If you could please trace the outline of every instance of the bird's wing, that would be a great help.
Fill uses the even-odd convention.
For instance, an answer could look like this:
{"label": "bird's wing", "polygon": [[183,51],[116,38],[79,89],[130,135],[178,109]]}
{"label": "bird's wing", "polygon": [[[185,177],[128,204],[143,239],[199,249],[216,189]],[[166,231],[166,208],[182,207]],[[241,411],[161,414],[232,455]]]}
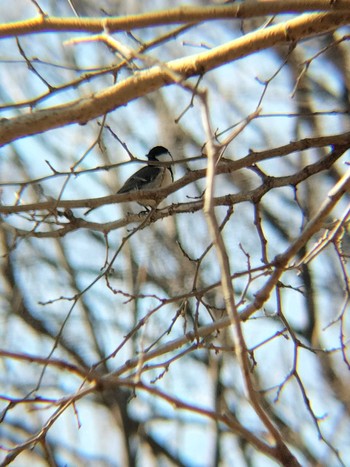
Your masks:
{"label": "bird's wing", "polygon": [[148,184],[155,180],[158,176],[161,170],[161,168],[153,166],[147,166],[142,168],[130,177],[125,183],[122,187],[117,193],[121,194],[122,193],[126,193],[130,191],[141,190],[147,187]]}

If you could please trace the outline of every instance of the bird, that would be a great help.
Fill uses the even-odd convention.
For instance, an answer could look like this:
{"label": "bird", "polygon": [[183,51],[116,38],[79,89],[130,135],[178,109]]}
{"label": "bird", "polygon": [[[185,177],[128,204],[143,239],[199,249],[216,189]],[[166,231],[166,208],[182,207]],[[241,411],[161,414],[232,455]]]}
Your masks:
{"label": "bird", "polygon": [[[171,161],[173,159],[169,151],[164,146],[157,146],[152,148],[146,156],[148,160],[148,165],[140,169],[127,179],[123,186],[118,190],[117,194],[127,193],[140,190],[157,189],[163,188],[171,184],[175,180],[171,166],[157,165],[156,163],[161,161],[157,158],[162,158],[166,156],[170,157]],[[159,202],[153,199],[143,199],[137,202],[148,210],[148,208],[155,208]]]}

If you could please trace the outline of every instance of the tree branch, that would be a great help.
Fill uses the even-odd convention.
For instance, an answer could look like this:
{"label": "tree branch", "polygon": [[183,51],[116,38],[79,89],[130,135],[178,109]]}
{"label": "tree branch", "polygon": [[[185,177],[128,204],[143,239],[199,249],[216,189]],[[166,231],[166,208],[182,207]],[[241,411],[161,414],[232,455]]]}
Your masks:
{"label": "tree branch", "polygon": [[110,17],[101,19],[91,18],[62,18],[50,17],[43,15],[27,20],[0,25],[0,37],[7,37],[18,36],[38,32],[44,33],[49,32],[69,31],[98,33],[106,29],[110,32],[129,31],[133,29],[192,22],[200,22],[232,18],[244,19],[268,15],[285,14],[316,11],[328,11],[347,12],[350,7],[350,0],[338,0],[334,2],[327,0],[286,0],[279,2],[272,0],[265,0],[261,2],[252,2],[235,5],[223,5],[198,7],[188,6],[182,6],[172,9],[168,9],[146,13],[116,17]]}
{"label": "tree branch", "polygon": [[[160,88],[174,83],[174,73],[185,80],[193,76],[201,75],[224,64],[278,44],[287,43],[303,39],[318,34],[327,32],[350,22],[350,11],[339,13],[324,13],[304,15],[280,24],[248,34],[240,38],[197,55],[175,60],[161,66],[155,66],[140,72],[124,80],[89,97],[81,99],[65,104],[9,119],[2,119],[0,130],[0,147],[10,142],[20,138],[44,132],[48,130],[75,123],[84,124],[88,121],[110,112],[131,101],[155,91]],[[72,19],[73,23],[80,20]],[[39,18],[39,23],[44,20]]]}

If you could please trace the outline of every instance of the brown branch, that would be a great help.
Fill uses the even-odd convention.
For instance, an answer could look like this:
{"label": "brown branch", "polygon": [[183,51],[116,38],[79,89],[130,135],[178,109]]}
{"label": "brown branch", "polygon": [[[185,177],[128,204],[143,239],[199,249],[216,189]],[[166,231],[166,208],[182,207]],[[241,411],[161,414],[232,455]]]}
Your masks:
{"label": "brown branch", "polygon": [[40,365],[52,366],[60,369],[66,371],[76,374],[82,377],[86,377],[87,372],[87,368],[82,368],[70,363],[65,360],[60,359],[56,358],[48,358],[26,353],[22,353],[12,352],[6,350],[0,349],[0,356],[5,358],[33,363]]}
{"label": "brown branch", "polygon": [[97,384],[100,384],[104,387],[124,386],[145,391],[152,395],[164,400],[177,409],[187,410],[215,421],[219,421],[223,423],[235,433],[240,435],[259,450],[270,457],[274,457],[274,453],[275,449],[262,441],[251,432],[243,426],[229,414],[223,414],[192,404],[187,403],[180,399],[172,396],[168,393],[160,390],[154,386],[150,386],[140,382],[121,380],[120,379],[110,375],[106,375],[98,380]]}
{"label": "brown branch", "polygon": [[[175,83],[171,73],[181,76],[184,80],[193,76],[201,75],[224,64],[278,44],[294,42],[318,34],[327,32],[350,22],[350,11],[341,13],[325,13],[304,15],[283,23],[245,35],[245,36],[197,55],[171,61],[164,67],[158,66],[139,72],[128,78],[89,97],[79,99],[69,103],[8,119],[2,119],[0,130],[0,147],[22,137],[44,132],[48,130],[75,123],[84,124],[93,119],[110,112],[131,101],[155,91],[160,88]],[[33,21],[40,24],[50,19],[39,18]],[[344,0],[339,0],[334,4],[349,4]],[[79,24],[79,19],[70,20]]]}
{"label": "brown branch", "polygon": [[27,20],[0,25],[0,37],[13,37],[33,33],[61,32],[82,32],[99,33],[104,30],[111,32],[124,31],[130,31],[134,29],[165,25],[207,21],[232,18],[243,19],[268,15],[311,12],[312,11],[325,11],[348,12],[350,7],[350,0],[338,0],[334,1],[326,0],[286,0],[279,2],[272,0],[267,0],[257,3],[245,3],[236,5],[223,5],[198,7],[182,6],[172,9],[168,9],[133,15],[99,19],[93,18],[66,18],[50,17],[43,15]]}
{"label": "brown branch", "polygon": [[[189,184],[206,176],[206,169],[191,171],[168,187],[158,190],[143,190],[122,194],[116,194],[103,197],[84,200],[51,200],[45,202],[11,206],[0,205],[0,213],[5,214],[43,210],[53,211],[57,208],[69,209],[78,208],[95,208],[104,205],[130,201],[137,201],[144,198],[150,198],[159,201]],[[247,156],[235,161],[221,160],[216,169],[216,174],[224,174],[229,173],[252,166],[257,163],[273,158],[308,149],[334,145],[344,146],[343,151],[350,145],[350,132],[341,134],[314,138],[308,138],[269,150],[258,152],[252,152]],[[278,187],[300,183],[305,177],[329,168],[340,155],[338,153],[329,155],[315,163],[304,168],[296,174],[284,177],[273,177],[269,178],[270,188]],[[229,204],[236,203],[240,200],[256,200],[266,192],[263,185],[257,189],[252,191],[249,198],[245,194],[229,195],[218,199],[226,198],[227,202],[218,201],[218,204]],[[188,203],[194,206],[203,201]],[[80,174],[80,172],[73,172],[73,175]],[[63,177],[70,173],[62,173]],[[130,221],[135,222],[134,217]]]}
{"label": "brown branch", "polygon": [[[291,142],[285,145],[257,152],[250,150],[249,155],[238,160],[222,159],[220,164],[217,168],[216,173],[229,173],[242,168],[251,166],[260,162],[273,158],[285,156],[295,152],[303,151],[313,148],[321,148],[327,146],[334,145],[343,146],[350,145],[350,132],[344,133],[310,138],[306,138]],[[18,186],[22,189],[29,185],[37,184],[59,177],[65,177],[71,175],[77,177],[86,174],[102,171],[107,171],[119,168],[124,165],[129,163],[129,161],[99,166],[91,168],[78,170],[58,171],[49,164],[48,164],[53,173],[34,179],[30,179],[22,181],[9,181],[0,183],[0,187]],[[201,171],[192,171],[186,175],[191,181],[195,181],[205,176],[205,168]],[[173,161],[171,164],[182,164],[205,159],[205,155]],[[137,158],[129,154],[130,158],[133,162],[145,163],[145,161]],[[183,186],[178,180],[175,185],[171,184],[172,188],[176,187],[174,191]],[[9,213],[5,211],[1,211],[2,207],[0,204],[0,212]],[[69,206],[72,207],[86,207],[84,206]],[[65,207],[59,205],[57,207]],[[95,205],[100,207],[100,204]],[[172,189],[169,193],[173,192]],[[262,115],[258,115],[257,118]],[[163,165],[169,165],[168,163]]]}
{"label": "brown branch", "polygon": [[277,256],[274,261],[275,268],[269,279],[266,283],[255,296],[254,302],[247,306],[240,315],[242,319],[246,320],[267,301],[272,291],[275,287],[285,271],[290,265],[295,256],[307,243],[314,234],[320,230],[325,220],[338,202],[350,189],[350,168],[347,172],[330,191],[324,201],[319,210],[311,220],[307,224],[301,233],[287,249],[285,252]]}
{"label": "brown branch", "polygon": [[[193,202],[176,204],[154,211],[145,222],[145,218],[139,214],[131,214],[122,219],[107,223],[102,223],[91,222],[73,215],[69,210],[66,215],[70,222],[58,224],[56,230],[38,231],[37,229],[41,222],[36,221],[32,230],[16,229],[5,223],[2,225],[16,235],[22,237],[55,238],[63,236],[78,229],[84,228],[105,233],[121,228],[129,224],[142,221],[143,227],[167,217],[182,213],[197,212],[203,208],[203,200]],[[51,201],[43,203],[36,203],[29,205],[0,206],[0,213],[12,214],[22,212],[27,212],[46,209],[54,214],[56,210],[56,206],[68,209],[89,206],[96,203],[99,205],[117,203],[120,197],[128,197],[128,201],[136,201],[145,197],[160,200],[172,192],[177,190],[191,181],[205,176],[205,169],[191,172],[169,187],[158,191],[142,191],[118,195],[113,195],[93,200],[61,201]],[[231,206],[246,201],[257,203],[267,193],[272,189],[285,186],[295,186],[311,176],[331,167],[347,148],[345,146],[333,151],[327,156],[313,164],[305,167],[295,174],[281,177],[268,177],[268,184],[264,179],[262,184],[253,190],[236,194],[229,194],[213,199],[214,206]],[[230,167],[236,167],[241,164],[243,160],[251,160],[251,155],[238,161],[220,163],[216,169],[216,173],[228,173]]]}
{"label": "brown branch", "polygon": [[292,466],[299,466],[298,461],[289,450],[283,439],[281,434],[272,421],[263,407],[253,384],[249,360],[248,351],[241,324],[241,318],[238,311],[235,299],[235,293],[232,282],[230,268],[230,262],[225,243],[219,228],[215,212],[215,206],[213,202],[214,194],[215,169],[222,150],[222,147],[215,147],[213,140],[213,133],[211,126],[206,94],[202,94],[203,114],[203,124],[207,137],[208,159],[205,198],[204,211],[206,215],[209,228],[212,237],[221,271],[221,282],[226,311],[231,324],[234,346],[234,350],[238,360],[242,374],[244,385],[247,392],[248,399],[252,406],[257,416],[271,435],[275,443],[274,456],[277,460],[282,460]]}
{"label": "brown branch", "polygon": [[[105,67],[77,69],[73,69],[83,74],[77,78],[54,88],[30,99],[0,105],[0,111],[4,109],[10,109],[24,107],[28,107],[33,108],[55,94],[56,95],[69,89],[77,89],[80,85],[92,80],[108,74],[114,76],[127,65],[127,61],[123,60],[119,63]],[[159,46],[171,39],[174,39],[187,30],[194,26],[192,25],[185,25],[177,28],[146,43],[140,45],[138,49],[136,49],[136,54],[142,54]],[[36,58],[32,58],[30,63],[46,63]],[[55,66],[54,64],[45,62],[48,64]]]}
{"label": "brown branch", "polygon": [[27,449],[31,449],[38,443],[45,439],[48,432],[53,425],[64,412],[68,408],[75,402],[93,391],[95,385],[91,384],[89,388],[80,390],[75,394],[66,398],[62,399],[57,410],[50,417],[40,430],[38,432],[22,443],[18,444],[12,449],[8,453],[4,459],[1,465],[5,466],[9,464],[22,452]]}

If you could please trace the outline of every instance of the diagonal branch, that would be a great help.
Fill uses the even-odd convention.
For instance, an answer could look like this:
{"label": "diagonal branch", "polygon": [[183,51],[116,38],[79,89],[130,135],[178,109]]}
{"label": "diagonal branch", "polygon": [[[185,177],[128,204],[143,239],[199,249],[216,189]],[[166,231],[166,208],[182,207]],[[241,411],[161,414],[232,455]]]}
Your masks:
{"label": "diagonal branch", "polygon": [[300,234],[283,254],[276,257],[274,261],[275,268],[269,279],[256,295],[254,302],[248,305],[240,315],[241,319],[246,320],[257,310],[261,308],[262,304],[266,302],[287,267],[292,266],[291,263],[295,256],[307,243],[314,234],[320,230],[327,217],[341,198],[350,191],[350,168],[332,189],[331,189],[319,210],[315,215],[308,223]]}
{"label": "diagonal branch", "polygon": [[235,300],[235,295],[232,283],[230,268],[230,261],[215,213],[214,193],[215,170],[217,161],[222,151],[222,147],[216,147],[213,142],[211,126],[206,94],[202,92],[203,116],[203,125],[207,135],[208,160],[204,211],[207,217],[208,226],[212,236],[221,270],[221,281],[226,311],[230,320],[234,344],[234,349],[242,372],[243,380],[249,401],[252,405],[254,411],[271,435],[275,443],[274,450],[274,457],[284,464],[282,465],[299,466],[298,461],[289,450],[283,439],[281,434],[275,426],[266,412],[263,407],[257,392],[254,387],[250,367],[248,356],[248,351],[243,333],[240,317]]}
{"label": "diagonal branch", "polygon": [[14,118],[2,120],[0,130],[0,147],[19,138],[44,132],[48,130],[75,123],[84,124],[90,120],[106,114],[131,101],[174,83],[173,73],[182,76],[184,80],[193,76],[201,75],[220,66],[261,50],[280,44],[296,41],[333,30],[350,22],[350,11],[339,13],[324,13],[304,15],[280,24],[248,34],[240,38],[197,55],[171,61],[164,66],[156,66],[138,73],[89,97],[77,100],[69,103],[23,115]]}

